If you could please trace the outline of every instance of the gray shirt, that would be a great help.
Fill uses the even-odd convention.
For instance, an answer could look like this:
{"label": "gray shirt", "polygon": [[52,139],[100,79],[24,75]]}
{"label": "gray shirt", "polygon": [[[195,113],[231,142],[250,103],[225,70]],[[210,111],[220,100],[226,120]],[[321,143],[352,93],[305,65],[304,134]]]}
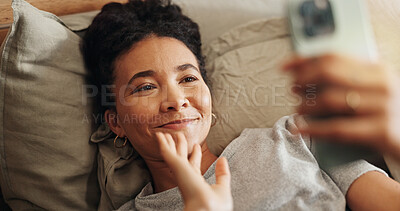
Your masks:
{"label": "gray shirt", "polygon": [[[310,149],[311,143],[309,137],[292,133],[296,128],[296,124],[301,124],[301,117],[297,115],[283,117],[271,128],[246,129],[226,147],[221,156],[225,156],[228,160],[232,176],[231,185],[235,210],[323,210],[345,210],[345,195],[352,182],[366,172],[376,170],[386,174],[379,169],[362,160],[357,161],[326,171],[321,170]],[[152,184],[148,183],[136,198],[123,205],[119,210],[183,210],[184,205],[178,187],[154,194]],[[209,184],[215,184],[215,161],[203,176]]]}

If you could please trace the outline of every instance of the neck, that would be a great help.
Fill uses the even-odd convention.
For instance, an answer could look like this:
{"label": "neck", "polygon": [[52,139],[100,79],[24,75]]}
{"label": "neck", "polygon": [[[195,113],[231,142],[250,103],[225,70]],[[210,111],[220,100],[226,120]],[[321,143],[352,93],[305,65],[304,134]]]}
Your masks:
{"label": "neck", "polygon": [[[145,160],[147,165],[152,175],[153,185],[155,193],[164,192],[162,191],[168,190],[177,186],[177,183],[175,177],[172,172],[168,166],[164,161],[160,160]],[[205,140],[201,146],[202,150],[201,171],[202,176],[217,158],[217,157],[209,151],[209,150]]]}

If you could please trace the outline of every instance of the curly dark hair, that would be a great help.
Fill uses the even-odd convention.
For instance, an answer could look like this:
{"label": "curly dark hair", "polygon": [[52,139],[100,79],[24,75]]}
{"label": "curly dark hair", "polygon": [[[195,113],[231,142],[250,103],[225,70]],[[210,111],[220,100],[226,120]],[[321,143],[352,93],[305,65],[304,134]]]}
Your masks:
{"label": "curly dark hair", "polygon": [[[201,39],[198,25],[189,18],[182,14],[180,7],[171,3],[170,0],[131,0],[126,4],[116,3],[110,3],[104,6],[99,14],[96,16],[84,35],[82,45],[82,50],[86,66],[100,91],[103,85],[109,85],[113,84],[115,78],[114,71],[114,64],[117,58],[125,53],[136,43],[150,36],[169,37],[179,40],[185,44],[196,57],[203,80],[209,85],[206,75],[205,65],[201,50]],[[107,99],[107,102],[114,102],[113,106],[101,106],[103,111],[108,108],[114,108],[115,104],[114,99]]]}

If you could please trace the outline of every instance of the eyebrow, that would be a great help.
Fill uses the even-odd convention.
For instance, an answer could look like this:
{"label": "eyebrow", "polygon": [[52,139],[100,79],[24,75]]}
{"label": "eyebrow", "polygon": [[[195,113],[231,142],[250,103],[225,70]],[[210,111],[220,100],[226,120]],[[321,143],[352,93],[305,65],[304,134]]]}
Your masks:
{"label": "eyebrow", "polygon": [[[130,85],[136,78],[145,77],[150,77],[154,75],[155,75],[156,72],[153,70],[147,70],[145,71],[144,71],[137,73],[128,81],[128,85]],[[193,69],[199,72],[200,73],[199,69],[193,65],[188,63],[182,65],[180,65],[175,68],[178,71],[184,71],[188,69]]]}
{"label": "eyebrow", "polygon": [[135,79],[141,77],[150,77],[154,75],[155,73],[155,71],[153,70],[148,70],[144,71],[137,73],[128,81],[128,85],[130,85],[134,80]]}
{"label": "eyebrow", "polygon": [[200,73],[199,69],[193,65],[188,63],[186,64],[181,65],[175,68],[178,69],[176,70],[183,71],[187,69],[193,69],[199,72]]}

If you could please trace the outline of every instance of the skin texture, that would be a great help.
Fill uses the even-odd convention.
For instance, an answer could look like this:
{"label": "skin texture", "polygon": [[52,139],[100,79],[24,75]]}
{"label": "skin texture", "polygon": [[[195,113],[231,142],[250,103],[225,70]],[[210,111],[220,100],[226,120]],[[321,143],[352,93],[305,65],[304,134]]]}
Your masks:
{"label": "skin texture", "polygon": [[[284,65],[283,69],[290,72],[294,76],[295,82],[294,91],[303,98],[302,104],[297,108],[300,114],[315,116],[328,114],[331,118],[307,120],[308,126],[299,128],[299,132],[334,142],[364,145],[395,157],[400,161],[400,131],[398,127],[400,123],[400,89],[399,76],[385,66],[338,55],[325,55],[320,57],[310,58],[295,57]],[[354,181],[345,196],[349,206],[352,210],[400,210],[400,184],[378,172],[368,172]],[[356,107],[352,107],[347,104],[346,97],[348,91],[356,92],[360,97]],[[315,94],[311,100],[308,96],[310,89]]]}
{"label": "skin texture", "polygon": [[[335,142],[359,144],[368,146],[395,157],[400,160],[400,130],[397,129],[400,122],[400,84],[399,76],[387,67],[382,65],[336,55],[326,55],[320,57],[307,59],[297,57],[285,64],[283,68],[291,73],[295,79],[295,92],[303,98],[302,104],[298,107],[298,113],[306,115],[334,115],[333,118],[325,119],[314,119],[308,121],[308,127],[299,129],[301,132],[310,134],[311,136],[325,138]],[[355,92],[359,94],[359,104],[355,109],[350,107],[346,102],[346,96],[349,91]],[[306,96],[310,90],[316,93],[316,98],[310,99]]]}
{"label": "skin texture", "polygon": [[[105,113],[106,120],[112,131],[120,137],[127,137],[133,146],[144,159],[152,175],[156,193],[175,187],[177,183],[169,168],[160,154],[155,133],[160,132],[170,133],[174,138],[179,131],[187,138],[187,150],[190,155],[194,145],[200,143],[203,155],[201,168],[204,172],[218,158],[209,151],[205,140],[211,125],[211,96],[208,88],[201,76],[196,58],[190,50],[181,42],[172,38],[151,36],[133,45],[131,50],[119,57],[115,63],[115,86],[113,90],[116,100],[116,111],[108,110]],[[190,124],[176,128],[158,127],[169,122],[183,119],[191,119]],[[130,79],[138,73],[150,70],[154,72],[143,77],[138,77],[133,80]]]}
{"label": "skin texture", "polygon": [[400,203],[399,199],[400,195],[400,185],[395,181],[387,177],[379,172],[373,171],[365,174],[358,178],[350,187],[347,193],[346,197],[347,203],[350,208],[355,211],[360,210],[366,211],[370,210],[372,211],[379,210],[396,211],[400,210]]}
{"label": "skin texture", "polygon": [[158,138],[161,154],[173,172],[178,181],[178,185],[185,203],[185,210],[189,211],[204,210],[209,210],[228,211],[233,210],[233,201],[231,193],[230,182],[231,177],[227,160],[223,157],[219,158],[216,164],[216,169],[215,173],[216,177],[216,184],[209,185],[202,176],[200,169],[202,152],[201,153],[199,144],[194,145],[193,152],[190,157],[188,157],[187,150],[187,141],[185,137],[182,133],[179,132],[175,141],[170,134],[166,133],[157,132],[156,136]]}

